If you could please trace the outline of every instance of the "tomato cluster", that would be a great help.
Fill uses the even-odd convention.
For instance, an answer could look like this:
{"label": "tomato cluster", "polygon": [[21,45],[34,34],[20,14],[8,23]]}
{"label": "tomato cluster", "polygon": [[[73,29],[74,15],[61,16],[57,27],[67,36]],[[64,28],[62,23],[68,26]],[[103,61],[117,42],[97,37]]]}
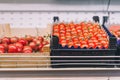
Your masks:
{"label": "tomato cluster", "polygon": [[44,46],[50,43],[41,36],[35,37],[34,37],[30,35],[26,35],[25,37],[20,37],[22,38],[16,37],[5,37],[0,39],[0,53],[26,53],[39,52],[37,51],[41,52],[43,47]]}
{"label": "tomato cluster", "polygon": [[114,31],[115,30],[110,30],[112,34],[116,36],[118,38],[120,38],[120,30]]}
{"label": "tomato cluster", "polygon": [[[117,39],[117,45],[119,45],[120,47],[120,26],[112,26],[111,28],[110,26],[110,31],[114,36],[115,34],[115,36]],[[118,28],[118,29],[117,30],[117,28]]]}
{"label": "tomato cluster", "polygon": [[99,24],[90,22],[82,22],[78,24],[72,22],[70,23],[64,23],[54,24],[53,29],[53,35],[58,36],[59,40],[59,44],[63,45],[61,46],[63,47],[68,46],[68,48],[71,48],[73,46],[75,48],[79,48],[77,47],[84,48],[88,48],[92,49],[90,48],[94,49],[97,48],[101,49],[104,48],[108,48],[109,42],[108,36],[107,35],[105,31],[101,27]]}

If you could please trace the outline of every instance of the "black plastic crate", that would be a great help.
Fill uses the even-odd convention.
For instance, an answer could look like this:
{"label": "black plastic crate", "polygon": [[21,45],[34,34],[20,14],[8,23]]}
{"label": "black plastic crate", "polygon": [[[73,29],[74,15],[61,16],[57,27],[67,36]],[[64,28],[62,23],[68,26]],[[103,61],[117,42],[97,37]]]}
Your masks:
{"label": "black plastic crate", "polygon": [[[105,62],[101,61],[98,62],[97,61],[98,65],[95,64],[95,65],[89,62],[83,62],[86,63],[90,63],[88,64],[81,64],[81,62],[72,62],[73,59],[73,61],[76,60],[80,61],[83,60],[94,60],[92,61],[97,60],[114,60],[114,58],[110,59],[112,58],[76,58],[73,56],[115,56],[116,50],[117,52],[116,40],[115,36],[112,35],[104,25],[103,26],[104,30],[105,30],[109,37],[109,48],[107,49],[79,49],[81,48],[75,49],[74,48],[68,49],[67,47],[61,48],[61,45],[58,43],[59,41],[58,37],[54,36],[51,37],[51,54],[49,55],[54,56],[71,56],[74,58],[63,58],[65,57],[61,58],[62,57],[58,58],[60,57],[54,58],[56,57],[51,57],[51,67],[55,68],[59,68],[74,67],[114,67],[114,65],[108,65],[106,64],[114,63],[116,62],[111,61],[113,62],[108,61],[110,62],[104,61]],[[62,62],[62,60],[68,60],[68,62],[66,61],[67,62]],[[53,62],[56,60],[58,60],[58,62]]]}

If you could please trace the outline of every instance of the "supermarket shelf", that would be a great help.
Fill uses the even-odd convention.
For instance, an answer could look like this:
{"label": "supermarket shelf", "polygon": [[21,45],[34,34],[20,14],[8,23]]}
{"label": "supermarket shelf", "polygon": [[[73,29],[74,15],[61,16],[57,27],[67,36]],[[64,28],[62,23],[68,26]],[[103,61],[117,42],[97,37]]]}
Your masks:
{"label": "supermarket shelf", "polygon": [[0,71],[120,71],[120,68],[0,68]]}
{"label": "supermarket shelf", "polygon": [[113,77],[118,76],[120,76],[120,69],[118,68],[112,69],[114,68],[61,68],[57,69],[49,68],[3,68],[1,69],[0,70],[0,77],[14,77],[12,78],[17,77],[55,77],[53,78],[57,77],[55,78],[62,77],[60,78],[65,77],[84,77],[82,76],[86,77],[84,76],[91,77],[95,77],[93,76],[100,77],[108,77],[113,76],[111,77],[115,76]]}

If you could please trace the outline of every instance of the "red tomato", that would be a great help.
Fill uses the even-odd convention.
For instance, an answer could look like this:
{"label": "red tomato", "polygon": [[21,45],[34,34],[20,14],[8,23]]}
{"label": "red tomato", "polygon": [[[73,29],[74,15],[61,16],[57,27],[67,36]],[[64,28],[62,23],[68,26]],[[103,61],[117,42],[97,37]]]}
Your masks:
{"label": "red tomato", "polygon": [[69,41],[68,44],[68,48],[71,48],[72,47],[74,43],[71,41]]}
{"label": "red tomato", "polygon": [[58,39],[63,40],[67,38],[64,36],[62,36]]}
{"label": "red tomato", "polygon": [[26,50],[22,52],[26,53],[32,53],[32,51],[30,50]]}
{"label": "red tomato", "polygon": [[107,42],[103,40],[102,40],[99,42],[103,45],[107,44]]}
{"label": "red tomato", "polygon": [[38,40],[35,42],[38,47],[42,42],[39,40]]}
{"label": "red tomato", "polygon": [[88,28],[90,26],[92,26],[92,24],[93,23],[89,22],[87,24]]}
{"label": "red tomato", "polygon": [[78,33],[83,31],[79,29],[76,30],[77,32]]}
{"label": "red tomato", "polygon": [[59,30],[60,29],[56,28],[52,31],[55,32],[59,32]]}
{"label": "red tomato", "polygon": [[64,47],[68,44],[66,42],[61,42],[62,47]]}
{"label": "red tomato", "polygon": [[103,49],[101,48],[103,47],[101,43],[97,42],[99,43],[96,43],[96,45],[99,49]]}
{"label": "red tomato", "polygon": [[67,32],[65,30],[61,30],[60,33],[61,34],[65,34]]}
{"label": "red tomato", "polygon": [[19,40],[18,39],[17,37],[14,37],[10,38],[10,40],[11,43],[15,43]]}
{"label": "red tomato", "polygon": [[86,41],[80,41],[82,45],[84,44],[88,44],[87,43]]}
{"label": "red tomato", "polygon": [[19,47],[17,47],[17,53],[22,53],[23,49]]}
{"label": "red tomato", "polygon": [[32,49],[35,49],[36,45],[36,43],[34,42],[30,42],[29,45]]}
{"label": "red tomato", "polygon": [[5,53],[5,50],[4,49],[0,49],[0,53]]}
{"label": "red tomato", "polygon": [[27,46],[28,42],[26,39],[22,38],[21,39],[20,38],[18,42],[25,46],[26,44]]}
{"label": "red tomato", "polygon": [[42,49],[44,45],[42,44],[41,43],[38,47],[40,52],[42,52]]}
{"label": "red tomato", "polygon": [[38,36],[38,41],[39,39],[42,43],[44,40],[44,38],[42,36]]}
{"label": "red tomato", "polygon": [[107,50],[109,45],[108,44],[104,44],[104,46]]}
{"label": "red tomato", "polygon": [[4,44],[0,44],[0,49],[6,50],[5,49],[5,48]]}
{"label": "red tomato", "polygon": [[37,43],[35,42],[39,39],[35,38],[34,37],[33,42]]}
{"label": "red tomato", "polygon": [[14,44],[10,44],[9,46],[8,44],[8,53],[17,53],[17,48]]}
{"label": "red tomato", "polygon": [[2,39],[0,39],[0,45],[2,43]]}
{"label": "red tomato", "polygon": [[102,34],[103,37],[106,38],[107,38],[107,35],[106,34]]}
{"label": "red tomato", "polygon": [[59,26],[58,25],[54,25],[53,28],[55,29],[59,29]]}
{"label": "red tomato", "polygon": [[76,44],[72,45],[75,47],[73,48],[78,48],[78,45]]}
{"label": "red tomato", "polygon": [[33,37],[30,35],[25,35],[25,39],[29,42],[33,40]]}
{"label": "red tomato", "polygon": [[50,43],[47,41],[43,41],[43,45],[46,45]]}
{"label": "red tomato", "polygon": [[8,44],[4,43],[6,44],[3,44],[5,48],[5,51],[9,50],[8,49]]}
{"label": "red tomato", "polygon": [[19,42],[15,43],[15,46],[19,48],[22,48],[23,50],[23,44]]}
{"label": "red tomato", "polygon": [[10,44],[10,38],[6,37],[5,36],[2,40],[2,43]]}
{"label": "red tomato", "polygon": [[96,48],[95,44],[93,43],[88,43],[89,48]]}
{"label": "red tomato", "polygon": [[25,53],[32,53],[32,48],[29,46],[24,46],[23,51]]}
{"label": "red tomato", "polygon": [[81,22],[80,24],[83,28],[86,24],[85,22]]}
{"label": "red tomato", "polygon": [[58,37],[61,35],[57,32],[52,34],[55,36],[59,36]]}
{"label": "red tomato", "polygon": [[86,48],[84,47],[88,48],[88,44],[83,44],[82,43],[81,48]]}

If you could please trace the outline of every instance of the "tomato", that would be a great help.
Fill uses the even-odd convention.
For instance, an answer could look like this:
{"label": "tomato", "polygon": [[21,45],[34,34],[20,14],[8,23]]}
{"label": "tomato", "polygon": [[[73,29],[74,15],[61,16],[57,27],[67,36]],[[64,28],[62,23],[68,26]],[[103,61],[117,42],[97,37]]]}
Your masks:
{"label": "tomato", "polygon": [[82,34],[85,36],[87,36],[89,34],[86,32]]}
{"label": "tomato", "polygon": [[93,40],[94,43],[98,43],[98,40],[96,39]]}
{"label": "tomato", "polygon": [[15,46],[19,48],[22,48],[23,50],[23,44],[19,42],[15,43]]}
{"label": "tomato", "polygon": [[61,37],[65,37],[65,34],[61,33],[63,34],[60,34],[60,37],[63,36]]}
{"label": "tomato", "polygon": [[2,43],[2,39],[0,39],[0,45]]}
{"label": "tomato", "polygon": [[101,49],[103,48],[102,44],[98,42],[97,44],[96,42],[96,48],[97,46],[100,50]]}
{"label": "tomato", "polygon": [[72,33],[68,32],[67,31],[66,36],[71,36],[71,34]]}
{"label": "tomato", "polygon": [[82,43],[81,48],[88,48],[88,44],[83,44]]}
{"label": "tomato", "polygon": [[23,51],[25,53],[32,53],[33,50],[32,49],[30,46],[24,46]]}
{"label": "tomato", "polygon": [[85,41],[81,41],[82,46],[83,44],[87,44],[87,42]]}
{"label": "tomato", "polygon": [[34,42],[30,42],[29,45],[32,49],[35,49],[36,45],[36,43]]}
{"label": "tomato", "polygon": [[17,48],[14,44],[10,44],[9,46],[8,44],[8,53],[17,53]]}
{"label": "tomato", "polygon": [[35,44],[38,39],[37,38],[33,38],[33,42],[35,42]]}
{"label": "tomato", "polygon": [[32,51],[30,50],[26,50],[22,52],[26,53],[32,53]]}
{"label": "tomato", "polygon": [[58,39],[63,40],[67,38],[64,36],[62,36]]}
{"label": "tomato", "polygon": [[33,40],[33,37],[30,35],[25,35],[25,39],[29,42]]}
{"label": "tomato", "polygon": [[5,50],[4,49],[0,49],[0,53],[5,53]]}
{"label": "tomato", "polygon": [[23,48],[23,44],[19,43],[21,42],[16,42],[18,43],[15,43],[16,48],[17,46],[17,51],[18,53],[22,53]]}
{"label": "tomato", "polygon": [[73,38],[74,43],[76,40],[78,43],[79,39],[77,38]]}
{"label": "tomato", "polygon": [[82,30],[82,26],[77,26],[76,29],[78,30]]}
{"label": "tomato", "polygon": [[42,42],[39,40],[38,40],[35,42],[38,47]]}
{"label": "tomato", "polygon": [[81,22],[80,24],[83,28],[86,24],[85,22]]}
{"label": "tomato", "polygon": [[22,38],[21,39],[20,38],[18,42],[25,46],[26,44],[27,46],[28,42],[26,39]]}
{"label": "tomato", "polygon": [[52,31],[54,32],[58,32],[60,30],[56,28]]}
{"label": "tomato", "polygon": [[108,44],[104,44],[104,46],[107,50],[109,45]]}
{"label": "tomato", "polygon": [[22,53],[23,49],[19,47],[17,47],[17,53]]}
{"label": "tomato", "polygon": [[88,43],[92,43],[94,41],[90,39],[89,41],[88,39]]}
{"label": "tomato", "polygon": [[6,43],[3,44],[5,48],[5,51],[9,50],[8,49],[8,44]]}
{"label": "tomato", "polygon": [[54,25],[53,27],[55,30],[55,28],[59,29],[59,26],[58,25]]}
{"label": "tomato", "polygon": [[5,48],[4,44],[0,44],[0,49],[6,50],[5,49]]}
{"label": "tomato", "polygon": [[60,33],[61,34],[65,34],[67,32],[65,30],[61,30]]}
{"label": "tomato", "polygon": [[38,41],[39,39],[42,43],[44,40],[44,38],[42,36],[38,36]]}
{"label": "tomato", "polygon": [[94,48],[95,49],[96,48],[95,44],[91,42],[92,43],[88,43],[89,48]]}
{"label": "tomato", "polygon": [[73,45],[74,44],[72,40],[67,43],[68,44],[68,48],[71,48]]}
{"label": "tomato", "polygon": [[11,38],[10,39],[11,44],[12,43],[16,43],[18,41],[18,37],[13,37]]}
{"label": "tomato", "polygon": [[78,33],[83,31],[79,29],[76,30],[77,32]]}
{"label": "tomato", "polygon": [[5,36],[2,40],[2,43],[10,44],[10,38],[6,37]]}
{"label": "tomato", "polygon": [[107,38],[107,36],[104,32],[104,34],[102,34],[102,37]]}
{"label": "tomato", "polygon": [[43,41],[43,45],[46,45],[50,43],[47,41]]}
{"label": "tomato", "polygon": [[80,40],[84,40],[84,36],[80,36],[79,39]]}
{"label": "tomato", "polygon": [[42,49],[44,45],[42,44],[41,43],[38,47],[40,52],[42,52]]}
{"label": "tomato", "polygon": [[64,47],[68,44],[66,42],[61,42],[62,47]]}
{"label": "tomato", "polygon": [[75,47],[73,48],[78,48],[78,45],[76,44],[72,45]]}
{"label": "tomato", "polygon": [[57,32],[52,34],[55,36],[58,36],[58,38],[60,34]]}

